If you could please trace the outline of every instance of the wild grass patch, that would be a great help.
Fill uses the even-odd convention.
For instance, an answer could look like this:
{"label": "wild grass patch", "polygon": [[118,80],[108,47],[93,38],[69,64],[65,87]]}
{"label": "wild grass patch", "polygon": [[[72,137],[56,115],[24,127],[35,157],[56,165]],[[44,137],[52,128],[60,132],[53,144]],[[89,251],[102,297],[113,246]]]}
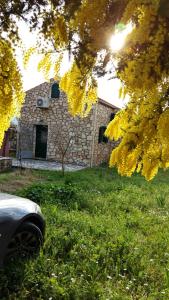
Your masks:
{"label": "wild grass patch", "polygon": [[[159,173],[158,177],[152,182],[148,184],[140,175],[135,175],[131,179],[119,177],[115,171],[104,168],[95,168],[72,173],[67,173],[65,179],[56,172],[42,172],[40,182],[38,172],[33,173],[37,182],[25,188],[15,192],[30,198],[40,204],[46,219],[47,227],[45,243],[40,255],[37,259],[25,263],[21,263],[3,271],[0,275],[0,299],[90,299],[111,299],[115,300],[146,299],[154,300],[169,299],[169,189],[168,184],[169,172]],[[8,184],[10,185],[10,178]]]}

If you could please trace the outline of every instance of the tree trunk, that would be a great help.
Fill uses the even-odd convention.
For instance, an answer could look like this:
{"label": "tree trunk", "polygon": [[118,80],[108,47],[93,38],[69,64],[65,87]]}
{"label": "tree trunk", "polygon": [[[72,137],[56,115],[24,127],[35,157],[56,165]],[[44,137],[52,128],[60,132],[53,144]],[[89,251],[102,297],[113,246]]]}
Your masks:
{"label": "tree trunk", "polygon": [[62,164],[62,175],[64,178],[65,172],[65,166],[64,161],[64,157],[62,157],[61,166]]}

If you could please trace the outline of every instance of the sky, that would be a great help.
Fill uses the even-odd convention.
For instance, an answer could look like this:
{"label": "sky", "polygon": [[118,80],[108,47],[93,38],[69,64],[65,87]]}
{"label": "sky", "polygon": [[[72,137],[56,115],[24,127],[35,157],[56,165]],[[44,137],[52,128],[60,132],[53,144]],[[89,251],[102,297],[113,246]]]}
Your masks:
{"label": "sky", "polygon": [[[25,91],[36,86],[36,85],[40,84],[45,81],[45,80],[42,73],[37,71],[38,60],[39,61],[40,60],[40,56],[35,55],[31,58],[28,66],[26,70],[24,68],[22,62],[22,53],[20,49],[18,49],[17,52],[17,59],[22,73],[24,89]],[[118,95],[119,93],[120,83],[118,79],[109,80],[105,78],[102,78],[98,80],[98,97],[99,97],[109,102],[118,107],[120,107],[124,106],[124,100],[119,99]],[[20,21],[19,32],[21,37],[24,45],[26,49],[35,46],[36,42],[36,34],[31,33],[25,23],[21,22]],[[63,64],[62,72],[65,72],[68,68],[69,67],[68,63],[68,59],[65,58],[65,60]]]}

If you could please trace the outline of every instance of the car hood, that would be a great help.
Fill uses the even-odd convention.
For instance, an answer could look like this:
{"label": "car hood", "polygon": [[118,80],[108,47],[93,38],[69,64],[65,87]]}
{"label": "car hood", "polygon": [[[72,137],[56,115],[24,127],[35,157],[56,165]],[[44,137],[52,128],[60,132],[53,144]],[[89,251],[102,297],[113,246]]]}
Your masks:
{"label": "car hood", "polygon": [[3,218],[9,216],[13,218],[14,219],[18,219],[18,217],[22,217],[27,214],[36,213],[41,213],[40,207],[35,203],[25,198],[19,197],[14,195],[10,195],[5,193],[0,193],[0,218]]}

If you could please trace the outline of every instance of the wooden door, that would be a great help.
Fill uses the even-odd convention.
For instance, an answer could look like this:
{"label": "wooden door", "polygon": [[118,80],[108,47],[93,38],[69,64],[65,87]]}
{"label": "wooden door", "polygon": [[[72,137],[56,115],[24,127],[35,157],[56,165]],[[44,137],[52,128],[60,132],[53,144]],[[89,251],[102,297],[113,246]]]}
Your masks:
{"label": "wooden door", "polygon": [[47,144],[48,130],[48,126],[42,125],[37,125],[36,128],[36,138],[35,153],[35,157],[38,158],[46,159],[47,151]]}

